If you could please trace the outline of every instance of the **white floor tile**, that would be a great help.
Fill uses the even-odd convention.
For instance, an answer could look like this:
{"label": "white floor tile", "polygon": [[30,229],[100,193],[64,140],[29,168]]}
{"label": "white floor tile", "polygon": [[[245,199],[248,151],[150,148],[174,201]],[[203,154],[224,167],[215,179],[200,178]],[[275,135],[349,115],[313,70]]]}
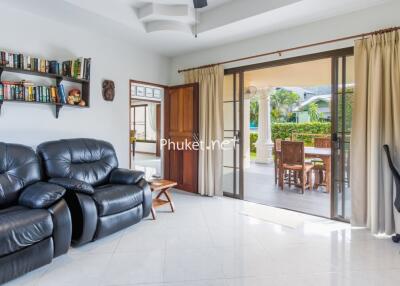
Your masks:
{"label": "white floor tile", "polygon": [[376,238],[364,229],[353,229],[350,225],[314,217],[306,220],[297,227],[290,227],[280,224],[278,220],[271,222],[243,215],[243,211],[254,206],[254,204],[227,198],[207,198],[175,191],[173,195],[177,211],[173,213],[166,207],[158,210],[157,220],[147,219],[138,224],[113,235],[78,248],[72,248],[68,254],[54,260],[52,264],[5,285],[10,286],[78,286],[82,285],[111,286],[135,285],[158,286],[277,286],[283,285],[310,286],[389,286],[400,285],[400,245],[392,243],[390,238]]}
{"label": "white floor tile", "polygon": [[134,252],[127,254],[123,254],[115,253],[108,264],[107,269],[102,277],[102,285],[127,285],[145,283],[158,283],[163,282],[163,269],[165,257],[165,251],[161,250],[153,250],[151,251]]}
{"label": "white floor tile", "polygon": [[204,248],[202,249],[182,249],[177,251],[176,249],[167,249],[167,251],[164,268],[164,282],[188,281],[224,278],[222,266],[222,259],[216,249],[212,248]]}
{"label": "white floor tile", "polygon": [[107,270],[107,266],[111,258],[112,254],[91,254],[71,255],[67,254],[54,260],[42,277],[38,281],[37,285],[46,286],[60,285],[61,286],[73,285],[78,286],[82,285],[91,286],[100,285],[100,278]]}

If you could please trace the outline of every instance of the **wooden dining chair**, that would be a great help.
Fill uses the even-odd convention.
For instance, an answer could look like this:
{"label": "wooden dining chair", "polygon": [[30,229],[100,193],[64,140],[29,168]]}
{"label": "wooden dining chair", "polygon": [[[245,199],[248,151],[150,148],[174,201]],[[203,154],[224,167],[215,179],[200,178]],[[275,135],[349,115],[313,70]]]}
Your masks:
{"label": "wooden dining chair", "polygon": [[331,148],[331,139],[328,137],[321,137],[319,138],[314,138],[314,147],[319,148]]}
{"label": "wooden dining chair", "polygon": [[[321,159],[313,159],[312,162],[314,166],[313,167],[314,176],[315,180],[314,187],[316,189],[320,186],[327,186],[326,175],[326,167]],[[318,138],[314,138],[314,147],[319,148],[331,148],[331,139],[326,137],[322,137]]]}
{"label": "wooden dining chair", "polygon": [[[279,174],[280,186],[283,191],[284,184],[285,182],[283,174],[288,171],[290,175],[288,180],[285,181],[290,185],[293,180],[297,186],[299,183],[303,194],[307,188],[311,188],[311,172],[313,168],[313,164],[306,164],[305,159],[304,142],[282,141],[281,144],[281,162],[279,170],[280,176]],[[300,182],[297,181],[297,177],[298,178]]]}
{"label": "wooden dining chair", "polygon": [[281,144],[282,140],[280,139],[275,139],[274,142],[274,148],[273,152],[274,156],[274,162],[275,180],[275,184],[277,184],[279,180],[279,168],[280,160]]}

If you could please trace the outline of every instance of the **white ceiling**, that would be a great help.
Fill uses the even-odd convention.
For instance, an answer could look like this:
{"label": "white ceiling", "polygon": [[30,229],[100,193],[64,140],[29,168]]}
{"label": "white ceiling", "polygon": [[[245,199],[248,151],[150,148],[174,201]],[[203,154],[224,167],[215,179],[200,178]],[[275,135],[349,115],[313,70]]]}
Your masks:
{"label": "white ceiling", "polygon": [[[158,3],[170,5],[173,4],[184,4],[193,6],[193,1],[191,0],[121,0],[126,3],[131,4],[131,6],[137,7],[141,7],[149,3]],[[214,8],[224,4],[228,2],[231,2],[235,0],[208,0],[208,7],[205,8],[201,11],[206,11]]]}
{"label": "white ceiling", "polygon": [[[192,0],[34,0],[2,0],[0,5],[7,5],[62,22],[79,26],[92,31],[100,32],[138,44],[167,56],[174,56],[198,50],[247,39],[256,36],[348,13],[389,2],[398,0],[237,0],[208,0],[209,4],[207,8],[200,9],[197,28],[198,38],[194,38],[193,31],[194,17],[189,13],[193,6]],[[177,11],[168,9],[168,13],[153,11],[141,19],[138,15],[143,7],[155,7],[159,5],[169,8],[173,5],[183,5],[188,8],[187,14],[173,14]]]}

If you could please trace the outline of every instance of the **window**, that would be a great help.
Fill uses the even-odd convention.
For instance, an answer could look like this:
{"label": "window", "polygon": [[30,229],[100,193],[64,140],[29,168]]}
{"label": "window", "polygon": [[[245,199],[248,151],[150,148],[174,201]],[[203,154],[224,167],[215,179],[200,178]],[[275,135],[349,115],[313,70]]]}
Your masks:
{"label": "window", "polygon": [[150,104],[133,105],[131,108],[131,117],[133,120],[131,124],[131,130],[135,130],[135,136],[137,141],[148,142],[156,142],[156,113],[155,111],[156,107],[156,103],[148,103]]}
{"label": "window", "polygon": [[147,98],[149,99],[156,100],[160,100],[163,96],[164,90],[161,88],[155,87],[148,85],[142,85],[135,83],[131,83],[131,98],[134,99],[142,100]]}

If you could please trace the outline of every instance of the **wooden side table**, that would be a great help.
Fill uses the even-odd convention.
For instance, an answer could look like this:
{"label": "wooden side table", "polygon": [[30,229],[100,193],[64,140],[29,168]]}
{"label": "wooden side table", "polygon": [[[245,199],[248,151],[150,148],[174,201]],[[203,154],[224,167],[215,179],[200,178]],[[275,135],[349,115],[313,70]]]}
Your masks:
{"label": "wooden side table", "polygon": [[[155,209],[163,205],[168,204],[170,205],[172,213],[173,211],[174,213],[175,209],[174,204],[172,200],[172,197],[169,191],[169,190],[177,185],[177,182],[170,181],[168,180],[158,179],[150,182],[150,187],[152,192],[156,192],[157,191],[159,192],[153,200],[152,205],[151,213],[154,220],[156,219],[156,211]],[[164,195],[165,199],[160,198]]]}

